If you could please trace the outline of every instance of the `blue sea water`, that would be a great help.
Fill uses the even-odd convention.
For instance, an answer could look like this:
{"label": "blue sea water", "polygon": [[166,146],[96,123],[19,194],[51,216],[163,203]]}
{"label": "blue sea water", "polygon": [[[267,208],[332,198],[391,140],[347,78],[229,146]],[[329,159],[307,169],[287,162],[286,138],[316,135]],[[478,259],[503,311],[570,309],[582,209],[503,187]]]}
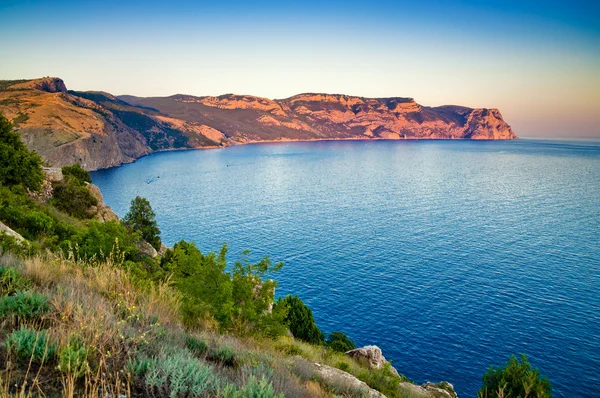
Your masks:
{"label": "blue sea water", "polygon": [[239,258],[242,251],[250,248],[254,260],[266,255],[286,265],[276,278],[280,283],[276,294],[296,293],[313,309],[318,325],[326,331],[343,330],[360,345],[377,344],[400,372],[418,382],[447,380],[453,383],[460,397],[475,397],[487,366],[504,364],[511,353],[526,353],[554,385],[554,397],[600,397],[600,142],[522,140],[499,142],[447,141],[374,141],[287,143],[238,146],[220,150],[165,152],[143,158],[132,164],[92,173],[93,182],[100,187],[108,204],[122,217],[136,194],[148,198],[154,209],[167,246],[181,239],[193,240],[202,251],[216,251],[227,241],[231,261]]}

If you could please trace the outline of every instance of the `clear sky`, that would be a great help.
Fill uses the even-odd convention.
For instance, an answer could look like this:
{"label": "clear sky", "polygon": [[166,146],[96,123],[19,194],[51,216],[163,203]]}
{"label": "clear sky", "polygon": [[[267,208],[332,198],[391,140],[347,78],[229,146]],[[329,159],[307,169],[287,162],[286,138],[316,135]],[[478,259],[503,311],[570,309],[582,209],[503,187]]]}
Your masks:
{"label": "clear sky", "polygon": [[509,0],[479,1],[312,1],[152,1],[68,1],[0,0],[0,79],[10,79],[55,76],[62,77],[70,90],[103,90],[111,93],[144,96],[163,96],[181,93],[196,95],[250,94],[273,98],[284,98],[302,92],[329,92],[374,97],[402,96],[415,98],[421,104],[433,106],[447,104],[499,108],[518,136],[600,136],[600,1]]}

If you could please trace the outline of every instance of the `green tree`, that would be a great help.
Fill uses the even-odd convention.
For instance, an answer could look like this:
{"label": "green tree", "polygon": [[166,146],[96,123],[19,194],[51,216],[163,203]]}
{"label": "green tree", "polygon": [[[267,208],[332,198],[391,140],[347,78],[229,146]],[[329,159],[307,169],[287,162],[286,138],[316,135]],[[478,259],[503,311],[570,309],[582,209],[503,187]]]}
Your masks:
{"label": "green tree", "polygon": [[295,337],[310,343],[317,344],[321,344],[324,340],[324,336],[320,329],[316,325],[312,312],[309,307],[306,306],[298,296],[287,295],[285,298],[278,300],[276,307],[282,305],[287,307],[287,312],[286,321],[289,326],[290,330]]}
{"label": "green tree", "polygon": [[14,131],[11,123],[0,113],[0,184],[5,185],[13,185],[22,184],[31,190],[39,190],[43,179],[43,174],[41,169],[42,159],[34,152],[28,150],[21,140],[19,135]]}
{"label": "green tree", "polygon": [[327,346],[333,350],[339,352],[346,352],[355,349],[356,347],[355,343],[343,332],[336,331],[331,333],[330,333],[326,341]]}
{"label": "green tree", "polygon": [[478,397],[483,398],[551,398],[552,387],[547,377],[541,376],[539,370],[531,366],[526,355],[521,356],[520,361],[513,355],[509,359],[506,365],[501,368],[490,367],[483,377],[483,384],[478,393]]}
{"label": "green tree", "polygon": [[71,166],[66,166],[62,167],[63,176],[72,176],[75,180],[77,182],[81,185],[85,185],[85,183],[91,183],[91,177],[88,171],[84,170],[79,164],[75,164]]}
{"label": "green tree", "polygon": [[72,216],[82,219],[93,217],[94,214],[90,212],[90,208],[97,205],[98,201],[88,189],[80,183],[78,179],[70,175],[65,175],[64,180],[53,182],[53,195],[50,203],[58,209]]}
{"label": "green tree", "polygon": [[125,226],[134,231],[139,231],[143,239],[150,244],[157,250],[161,248],[160,232],[155,219],[156,215],[152,209],[148,200],[137,195],[136,198],[132,200],[129,211],[124,217],[123,222]]}

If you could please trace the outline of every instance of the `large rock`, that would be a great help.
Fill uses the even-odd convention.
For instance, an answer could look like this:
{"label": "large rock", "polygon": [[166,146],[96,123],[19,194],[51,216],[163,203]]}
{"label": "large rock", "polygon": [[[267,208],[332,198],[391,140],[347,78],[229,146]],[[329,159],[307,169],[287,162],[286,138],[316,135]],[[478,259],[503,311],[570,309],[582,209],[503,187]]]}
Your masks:
{"label": "large rock", "polygon": [[158,256],[158,253],[154,247],[149,243],[143,240],[137,243],[137,245],[142,255],[149,257],[154,258]]}
{"label": "large rock", "polygon": [[407,382],[400,383],[400,388],[405,391],[407,396],[429,398],[458,398],[452,384],[446,382],[434,383],[428,382],[420,386],[418,385]]}
{"label": "large rock", "polygon": [[348,389],[364,391],[367,397],[372,398],[385,398],[387,397],[378,391],[371,388],[365,383],[354,376],[342,370],[318,363],[314,364],[318,377],[326,384],[336,386],[342,385]]}
{"label": "large rock", "polygon": [[[367,363],[371,368],[378,369],[382,368],[389,363],[382,354],[382,350],[377,346],[373,345],[355,349],[347,352],[345,354],[359,362]],[[390,369],[393,374],[399,376],[397,371],[390,363]]]}
{"label": "large rock", "polygon": [[95,214],[94,218],[102,222],[113,221],[118,221],[119,219],[116,213],[108,206],[103,202],[103,197],[99,188],[92,184],[87,184],[86,187],[90,192],[94,196],[98,202],[98,205],[90,208],[90,213]]}
{"label": "large rock", "polygon": [[22,244],[28,243],[27,242],[21,235],[10,228],[1,222],[0,223],[0,234],[5,234],[12,237],[18,242]]}

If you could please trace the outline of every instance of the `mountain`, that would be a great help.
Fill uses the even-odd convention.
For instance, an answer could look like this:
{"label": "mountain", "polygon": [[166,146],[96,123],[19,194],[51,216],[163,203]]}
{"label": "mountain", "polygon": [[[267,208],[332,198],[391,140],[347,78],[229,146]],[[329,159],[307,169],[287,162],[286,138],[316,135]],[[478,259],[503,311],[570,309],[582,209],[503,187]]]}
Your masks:
{"label": "mountain", "polygon": [[286,99],[274,100],[254,96],[229,94],[216,97],[209,96],[199,97],[178,94],[173,96],[144,98],[126,95],[117,97],[105,92],[85,92],[69,91],[60,78],[48,78],[14,81],[0,81],[0,109],[14,124],[28,147],[35,150],[51,165],[60,166],[78,162],[86,169],[91,170],[120,165],[157,151],[179,149],[220,147],[255,142],[336,139],[482,139],[489,140],[517,138],[498,110],[481,108],[475,109],[459,106],[428,107],[418,104],[411,98],[368,98],[351,96],[310,93],[297,95]]}

